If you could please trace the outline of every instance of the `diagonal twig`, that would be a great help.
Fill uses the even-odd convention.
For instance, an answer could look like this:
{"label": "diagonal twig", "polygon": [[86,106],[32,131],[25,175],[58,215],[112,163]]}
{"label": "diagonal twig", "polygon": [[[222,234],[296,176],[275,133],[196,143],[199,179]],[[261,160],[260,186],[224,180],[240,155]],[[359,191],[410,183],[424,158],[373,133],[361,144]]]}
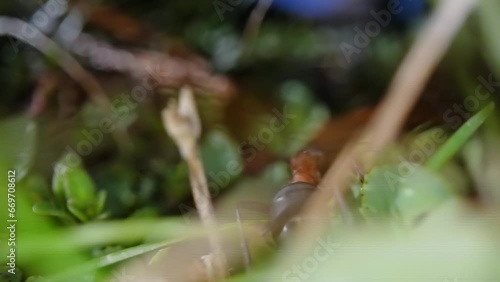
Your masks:
{"label": "diagonal twig", "polygon": [[[16,18],[0,16],[0,35],[8,35],[13,37],[30,45],[48,57],[53,58],[58,65],[74,80],[87,92],[92,101],[106,112],[111,112],[111,103],[108,99],[104,90],[96,79],[82,67],[76,59],[37,29],[28,23]],[[118,143],[127,142],[129,138],[124,126],[118,126],[116,131],[113,132]]]}

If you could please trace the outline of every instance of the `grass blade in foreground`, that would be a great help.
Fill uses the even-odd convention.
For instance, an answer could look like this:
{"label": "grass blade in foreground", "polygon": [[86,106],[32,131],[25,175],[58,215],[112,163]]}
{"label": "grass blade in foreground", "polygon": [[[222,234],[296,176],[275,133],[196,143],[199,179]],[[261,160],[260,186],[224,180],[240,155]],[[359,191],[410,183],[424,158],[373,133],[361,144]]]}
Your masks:
{"label": "grass blade in foreground", "polygon": [[78,266],[73,269],[57,274],[49,278],[49,281],[67,281],[68,279],[76,277],[91,272],[100,268],[108,266],[134,257],[148,253],[153,251],[162,249],[166,248],[180,240],[170,240],[164,242],[140,245],[115,252],[93,260]]}

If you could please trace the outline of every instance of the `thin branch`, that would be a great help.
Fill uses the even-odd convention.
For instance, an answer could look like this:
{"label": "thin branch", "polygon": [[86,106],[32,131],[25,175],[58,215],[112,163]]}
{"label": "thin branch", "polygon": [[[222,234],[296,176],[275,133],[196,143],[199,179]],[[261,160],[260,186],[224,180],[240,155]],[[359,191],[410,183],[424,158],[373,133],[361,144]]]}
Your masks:
{"label": "thin branch", "polygon": [[[46,36],[35,27],[24,21],[15,18],[0,16],[0,35],[8,35],[26,43],[39,51],[48,57],[53,59],[62,69],[86,91],[93,102],[104,110],[106,113],[111,111],[111,103],[107,98],[106,93],[97,80],[80,65],[78,61],[74,59],[71,55]],[[128,135],[124,127],[120,126],[113,133],[119,145],[129,140]]]}
{"label": "thin branch", "polygon": [[181,155],[188,165],[189,169],[189,176],[193,195],[200,218],[207,231],[211,250],[211,254],[203,257],[203,261],[209,264],[207,267],[208,279],[213,280],[220,279],[226,277],[227,268],[227,264],[219,235],[214,209],[212,205],[204,169],[198,153],[199,150],[197,142],[201,134],[201,124],[191,89],[187,88],[182,88],[178,102],[172,100],[162,112],[162,118],[166,131],[175,142],[180,151]]}
{"label": "thin branch", "polygon": [[152,76],[158,87],[180,88],[184,85],[190,85],[211,92],[212,95],[224,98],[231,98],[234,94],[237,88],[227,77],[211,73],[208,63],[200,57],[192,54],[188,56],[171,56],[161,52],[139,49],[131,51],[117,48],[88,34],[82,33],[70,47],[72,53],[87,59],[90,65],[94,68],[105,71],[116,71],[125,73],[136,79],[142,80],[146,77]]}

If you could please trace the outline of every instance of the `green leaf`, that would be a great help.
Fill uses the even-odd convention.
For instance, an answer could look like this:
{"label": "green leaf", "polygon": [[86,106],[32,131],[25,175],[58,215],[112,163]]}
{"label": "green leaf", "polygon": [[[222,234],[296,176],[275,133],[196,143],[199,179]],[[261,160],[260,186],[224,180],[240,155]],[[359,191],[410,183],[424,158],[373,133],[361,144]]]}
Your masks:
{"label": "green leaf", "polygon": [[65,211],[53,205],[52,203],[48,202],[37,202],[32,208],[34,213],[40,215],[49,216],[53,216],[61,218],[68,220],[72,220],[72,217]]}
{"label": "green leaf", "polygon": [[100,190],[96,195],[96,188],[92,179],[81,165],[81,161],[78,156],[71,154],[66,154],[55,166],[52,184],[52,189],[58,201],[63,203],[66,207],[68,211],[82,222],[97,218],[102,212],[106,199],[106,191]]}
{"label": "green leaf", "polygon": [[375,218],[380,217],[384,218],[393,217],[398,221],[408,224],[412,223],[421,216],[430,211],[441,203],[457,194],[440,176],[420,166],[413,164],[407,163],[405,164],[392,165],[375,168],[367,175],[366,180],[362,188],[362,200],[361,213],[367,217]]}
{"label": "green leaf", "polygon": [[53,186],[52,188],[55,194],[60,198],[62,193],[65,199],[71,201],[73,206],[76,207],[83,208],[95,204],[95,186],[92,180],[81,164],[81,159],[75,154],[65,154],[56,165],[54,169],[53,182]]}
{"label": "green leaf", "polygon": [[425,163],[425,166],[430,169],[436,171],[442,169],[454,155],[456,155],[463,146],[484,122],[493,112],[495,107],[494,103],[490,103],[484,108],[479,112],[471,118],[463,125],[441,146],[438,149]]}
{"label": "green leaf", "polygon": [[78,207],[86,207],[95,203],[95,187],[93,182],[87,172],[81,168],[68,168],[67,169],[64,175],[64,182],[65,194],[66,198],[72,200],[74,205]]}
{"label": "green leaf", "polygon": [[89,218],[80,208],[73,200],[68,200],[67,203],[67,208],[71,214],[75,216],[76,218],[82,222],[86,222],[90,219]]}
{"label": "green leaf", "polygon": [[383,216],[388,216],[394,213],[394,202],[397,195],[396,189],[399,184],[400,180],[397,166],[387,166],[383,167],[375,167],[365,178],[365,182],[361,188],[362,204],[360,210],[362,214],[368,217]]}
{"label": "green leaf", "polygon": [[98,192],[97,197],[96,209],[95,214],[96,216],[102,213],[103,210],[105,205],[106,199],[107,196],[106,191],[102,190]]}

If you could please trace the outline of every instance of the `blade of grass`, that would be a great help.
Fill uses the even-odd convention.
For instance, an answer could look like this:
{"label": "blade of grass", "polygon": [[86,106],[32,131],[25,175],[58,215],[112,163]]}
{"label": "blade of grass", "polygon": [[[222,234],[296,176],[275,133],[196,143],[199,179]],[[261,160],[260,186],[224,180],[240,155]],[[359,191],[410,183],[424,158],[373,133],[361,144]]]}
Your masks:
{"label": "blade of grass", "polygon": [[200,234],[201,229],[194,225],[186,225],[181,218],[172,217],[163,219],[150,219],[132,220],[100,222],[85,225],[68,230],[68,236],[74,244],[82,247],[89,246],[93,246],[101,244],[122,243],[132,242],[135,240],[143,240],[144,238],[165,239],[185,237],[187,235]]}
{"label": "blade of grass", "polygon": [[463,125],[437,150],[435,154],[426,161],[425,166],[430,169],[437,171],[443,168],[448,162],[462,147],[477,130],[484,122],[493,112],[495,107],[494,103],[490,103],[479,112],[470,119]]}
{"label": "blade of grass", "polygon": [[156,243],[144,244],[115,252],[109,254],[92,260],[85,263],[81,264],[74,268],[57,274],[53,276],[48,279],[50,281],[68,281],[72,278],[83,275],[104,267],[124,261],[131,258],[135,257],[154,251],[169,247],[173,244],[178,242],[181,240],[169,240],[162,242]]}
{"label": "blade of grass", "polygon": [[[90,223],[85,225],[67,229],[54,231],[50,233],[40,233],[35,236],[29,236],[25,241],[23,245],[32,250],[29,256],[45,255],[56,250],[62,251],[68,248],[74,248],[79,249],[103,245],[112,244],[131,243],[143,240],[147,238],[151,240],[160,240],[175,239],[202,234],[202,229],[195,226],[186,226],[180,219],[172,218],[166,219],[152,219],[113,221],[106,222]],[[48,241],[54,242],[49,246],[43,243]],[[57,237],[57,241],[52,239]]]}

